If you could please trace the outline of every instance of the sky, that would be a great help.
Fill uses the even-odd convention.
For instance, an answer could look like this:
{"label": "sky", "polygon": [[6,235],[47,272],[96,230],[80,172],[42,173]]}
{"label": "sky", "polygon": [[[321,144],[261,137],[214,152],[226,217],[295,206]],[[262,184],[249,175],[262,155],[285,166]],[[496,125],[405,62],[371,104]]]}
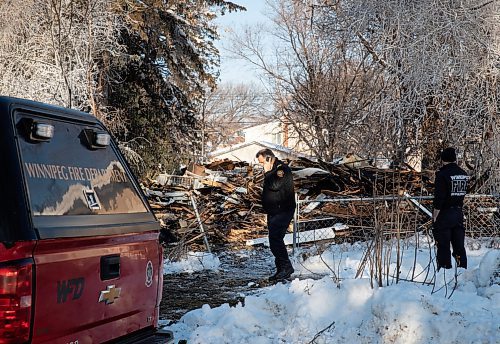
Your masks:
{"label": "sky", "polygon": [[[416,282],[391,282],[389,286],[372,288],[367,270],[360,278],[354,278],[364,255],[365,243],[331,245],[320,255],[300,251],[294,260],[295,272],[290,283],[280,284],[262,289],[256,294],[244,295],[244,302],[232,307],[227,304],[212,308],[207,304],[187,313],[177,322],[165,327],[174,332],[175,341],[185,339],[189,344],[234,343],[270,344],[335,343],[369,344],[386,343],[402,344],[423,343],[500,343],[500,252],[497,239],[475,240],[467,239],[469,269],[459,268],[456,287],[453,269],[428,274],[421,273],[430,262],[428,241],[420,237],[408,241],[407,250],[411,253],[402,262],[401,273],[402,278],[411,275],[414,259],[412,253],[416,252]],[[165,263],[165,273],[206,269],[217,270],[219,265],[217,256],[204,254],[205,263],[201,265],[196,255],[177,265]],[[334,267],[341,278],[341,283],[335,283],[328,267]],[[302,277],[312,273],[327,275],[317,280]],[[297,258],[309,256],[303,260]]]}
{"label": "sky", "polygon": [[264,0],[236,0],[232,2],[245,7],[248,11],[243,11],[228,13],[216,19],[216,23],[220,26],[219,32],[221,36],[220,41],[216,41],[216,46],[219,50],[221,55],[221,62],[220,79],[221,83],[259,83],[258,72],[249,64],[241,60],[231,58],[228,53],[224,48],[229,46],[230,42],[229,37],[234,32],[240,32],[246,26],[268,21],[267,17],[264,15],[266,6]]}

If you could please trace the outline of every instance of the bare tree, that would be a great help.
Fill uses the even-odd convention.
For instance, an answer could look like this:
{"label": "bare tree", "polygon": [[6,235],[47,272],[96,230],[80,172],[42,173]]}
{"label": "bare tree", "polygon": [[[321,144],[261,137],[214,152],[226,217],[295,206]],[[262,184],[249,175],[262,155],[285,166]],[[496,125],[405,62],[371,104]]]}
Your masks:
{"label": "bare tree", "polygon": [[270,120],[273,110],[270,97],[262,90],[257,89],[257,87],[240,84],[221,84],[213,91],[208,93],[201,107],[200,112],[204,125],[204,131],[207,147],[213,150],[232,144],[239,143],[238,138],[238,132],[247,127],[265,122]]}
{"label": "bare tree", "polygon": [[336,17],[348,18],[349,30],[355,33],[362,45],[384,69],[384,83],[390,86],[378,101],[378,120],[374,125],[387,140],[388,145],[400,160],[416,155],[423,158],[423,167],[436,168],[436,152],[441,148],[450,145],[458,147],[462,153],[469,152],[469,166],[478,180],[486,173],[495,174],[491,180],[498,179],[498,149],[495,154],[494,146],[498,139],[498,103],[499,89],[497,80],[499,71],[500,37],[499,25],[500,5],[499,1],[453,1],[445,2],[433,0],[421,1],[417,3],[366,0],[341,2],[329,2],[327,7],[321,7],[332,16],[329,33],[336,30]]}
{"label": "bare tree", "polygon": [[244,35],[236,38],[233,53],[253,63],[262,69],[267,77],[268,85],[272,88],[277,108],[278,117],[291,125],[301,141],[308,145],[310,150],[319,157],[328,160],[339,154],[344,154],[354,150],[358,151],[359,144],[371,147],[368,141],[359,137],[358,133],[367,129],[364,121],[370,112],[371,103],[384,90],[384,85],[380,80],[380,66],[371,58],[371,54],[361,49],[359,44],[353,44],[353,34],[343,29],[330,34],[325,34],[324,13],[315,7],[315,1],[276,1],[269,4],[273,14],[274,27],[268,32],[273,38],[272,59],[268,58],[270,48],[265,47],[262,37],[249,27]]}
{"label": "bare tree", "polygon": [[263,28],[248,28],[245,34],[235,38],[233,53],[261,68],[268,77],[267,81],[275,96],[275,103],[319,158],[327,159],[352,151],[371,156],[380,154],[404,163],[413,157],[422,162],[423,168],[436,168],[436,154],[439,149],[449,145],[457,146],[477,180],[491,180],[483,187],[498,185],[499,175],[498,155],[499,127],[498,119],[500,31],[500,1],[449,1],[429,0],[414,2],[365,0],[313,1],[284,0],[269,2],[274,26],[269,32],[273,35],[272,49],[266,46],[261,35]]}
{"label": "bare tree", "polygon": [[[0,90],[2,94],[28,98],[68,107],[91,111],[95,114],[99,115],[96,103],[96,94],[103,90],[97,85],[104,67],[96,62],[103,56],[119,55],[125,48],[118,43],[119,32],[124,29],[118,13],[114,13],[109,2],[102,0],[47,0],[37,1],[29,0],[27,1],[9,1],[0,3],[0,63],[3,73],[0,83]],[[107,119],[104,114],[100,119]]]}

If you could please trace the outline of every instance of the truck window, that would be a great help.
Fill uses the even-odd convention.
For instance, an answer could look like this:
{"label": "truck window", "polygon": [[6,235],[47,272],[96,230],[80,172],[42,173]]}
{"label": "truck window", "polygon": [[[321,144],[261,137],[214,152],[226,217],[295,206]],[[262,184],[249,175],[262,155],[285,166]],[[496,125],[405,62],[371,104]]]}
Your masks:
{"label": "truck window", "polygon": [[[144,213],[148,210],[116,153],[111,145],[95,149],[89,148],[84,139],[83,129],[91,129],[104,131],[104,129],[83,124],[28,114],[18,113],[16,119],[19,149],[21,154],[21,160],[28,191],[30,207],[33,215],[43,216],[66,215],[87,215]],[[26,134],[21,123],[26,120],[47,123],[54,127],[53,137],[47,140],[33,141]]]}

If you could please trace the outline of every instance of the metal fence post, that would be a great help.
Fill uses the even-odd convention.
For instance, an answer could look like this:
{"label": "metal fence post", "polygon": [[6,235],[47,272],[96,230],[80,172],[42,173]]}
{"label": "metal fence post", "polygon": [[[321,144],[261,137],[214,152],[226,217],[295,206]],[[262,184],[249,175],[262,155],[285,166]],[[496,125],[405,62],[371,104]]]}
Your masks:
{"label": "metal fence post", "polygon": [[296,192],[295,195],[294,194],[296,205],[294,214],[293,227],[293,238],[292,253],[294,254],[297,247],[297,237],[298,227],[299,207],[299,200],[298,195]]}

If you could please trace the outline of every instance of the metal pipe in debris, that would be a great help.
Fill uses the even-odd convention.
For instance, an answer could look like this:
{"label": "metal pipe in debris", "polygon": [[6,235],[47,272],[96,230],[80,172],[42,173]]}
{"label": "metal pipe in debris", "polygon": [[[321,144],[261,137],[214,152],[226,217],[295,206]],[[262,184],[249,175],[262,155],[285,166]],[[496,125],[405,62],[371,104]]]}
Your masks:
{"label": "metal pipe in debris", "polygon": [[192,193],[190,193],[190,197],[193,208],[195,212],[196,217],[198,221],[200,229],[200,231],[203,235],[204,242],[208,252],[211,253],[211,251],[206,234],[205,230],[204,229],[203,224],[201,220],[194,197]]}

